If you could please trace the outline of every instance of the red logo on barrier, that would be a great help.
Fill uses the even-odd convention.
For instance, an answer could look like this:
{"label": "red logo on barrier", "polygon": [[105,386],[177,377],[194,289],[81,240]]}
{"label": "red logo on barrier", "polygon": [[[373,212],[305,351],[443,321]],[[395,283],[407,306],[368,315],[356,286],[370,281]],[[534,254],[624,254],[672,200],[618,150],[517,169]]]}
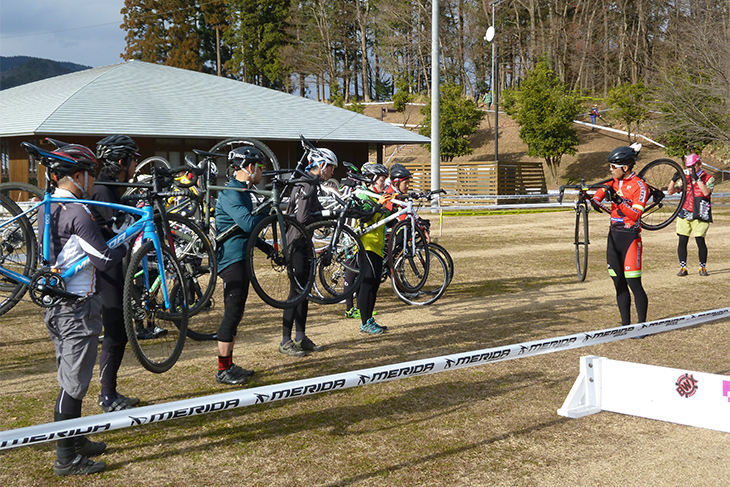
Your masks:
{"label": "red logo on barrier", "polygon": [[680,376],[675,384],[677,387],[676,389],[679,395],[688,398],[695,394],[698,388],[698,381],[691,375],[686,373]]}

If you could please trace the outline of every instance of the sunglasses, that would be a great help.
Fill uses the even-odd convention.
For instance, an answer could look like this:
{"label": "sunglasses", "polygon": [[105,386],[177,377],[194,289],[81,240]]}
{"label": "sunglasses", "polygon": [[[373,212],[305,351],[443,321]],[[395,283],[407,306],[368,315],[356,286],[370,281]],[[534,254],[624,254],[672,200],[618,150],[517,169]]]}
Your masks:
{"label": "sunglasses", "polygon": [[624,165],[622,164],[617,164],[611,163],[609,164],[612,170],[613,169],[618,169],[623,168]]}

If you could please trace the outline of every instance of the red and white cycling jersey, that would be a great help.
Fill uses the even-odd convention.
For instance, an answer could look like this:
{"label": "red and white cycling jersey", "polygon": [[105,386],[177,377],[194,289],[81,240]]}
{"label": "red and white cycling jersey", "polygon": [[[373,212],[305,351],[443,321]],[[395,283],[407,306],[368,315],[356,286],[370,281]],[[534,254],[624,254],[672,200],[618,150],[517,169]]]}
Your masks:
{"label": "red and white cycling jersey", "polygon": [[[634,171],[630,175],[621,179],[613,179],[606,184],[620,196],[622,201],[618,204],[611,202],[611,230],[637,232],[641,232],[640,219],[649,198],[649,191],[645,182],[637,176]],[[593,200],[600,204],[606,197],[606,188],[599,188],[593,197]]]}

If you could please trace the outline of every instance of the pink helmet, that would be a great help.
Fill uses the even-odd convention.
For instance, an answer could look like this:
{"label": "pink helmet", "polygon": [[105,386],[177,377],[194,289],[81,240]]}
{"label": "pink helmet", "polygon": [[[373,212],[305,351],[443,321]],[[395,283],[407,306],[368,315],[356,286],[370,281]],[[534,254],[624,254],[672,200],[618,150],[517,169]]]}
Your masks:
{"label": "pink helmet", "polygon": [[685,166],[687,167],[691,167],[695,165],[699,160],[700,162],[700,157],[696,154],[690,154],[685,157]]}

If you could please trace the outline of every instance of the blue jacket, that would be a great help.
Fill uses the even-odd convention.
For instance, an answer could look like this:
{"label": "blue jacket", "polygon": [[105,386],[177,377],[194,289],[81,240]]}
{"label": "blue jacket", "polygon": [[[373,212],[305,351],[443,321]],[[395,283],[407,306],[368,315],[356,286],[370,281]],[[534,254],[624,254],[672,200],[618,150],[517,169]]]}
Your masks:
{"label": "blue jacket", "polygon": [[[234,263],[244,260],[248,240],[253,229],[267,214],[252,216],[253,204],[250,194],[231,190],[224,190],[219,194],[215,211],[215,216],[217,233],[221,234],[233,225],[237,225],[240,229],[217,246],[218,272]],[[246,189],[247,185],[231,177],[227,187]]]}

